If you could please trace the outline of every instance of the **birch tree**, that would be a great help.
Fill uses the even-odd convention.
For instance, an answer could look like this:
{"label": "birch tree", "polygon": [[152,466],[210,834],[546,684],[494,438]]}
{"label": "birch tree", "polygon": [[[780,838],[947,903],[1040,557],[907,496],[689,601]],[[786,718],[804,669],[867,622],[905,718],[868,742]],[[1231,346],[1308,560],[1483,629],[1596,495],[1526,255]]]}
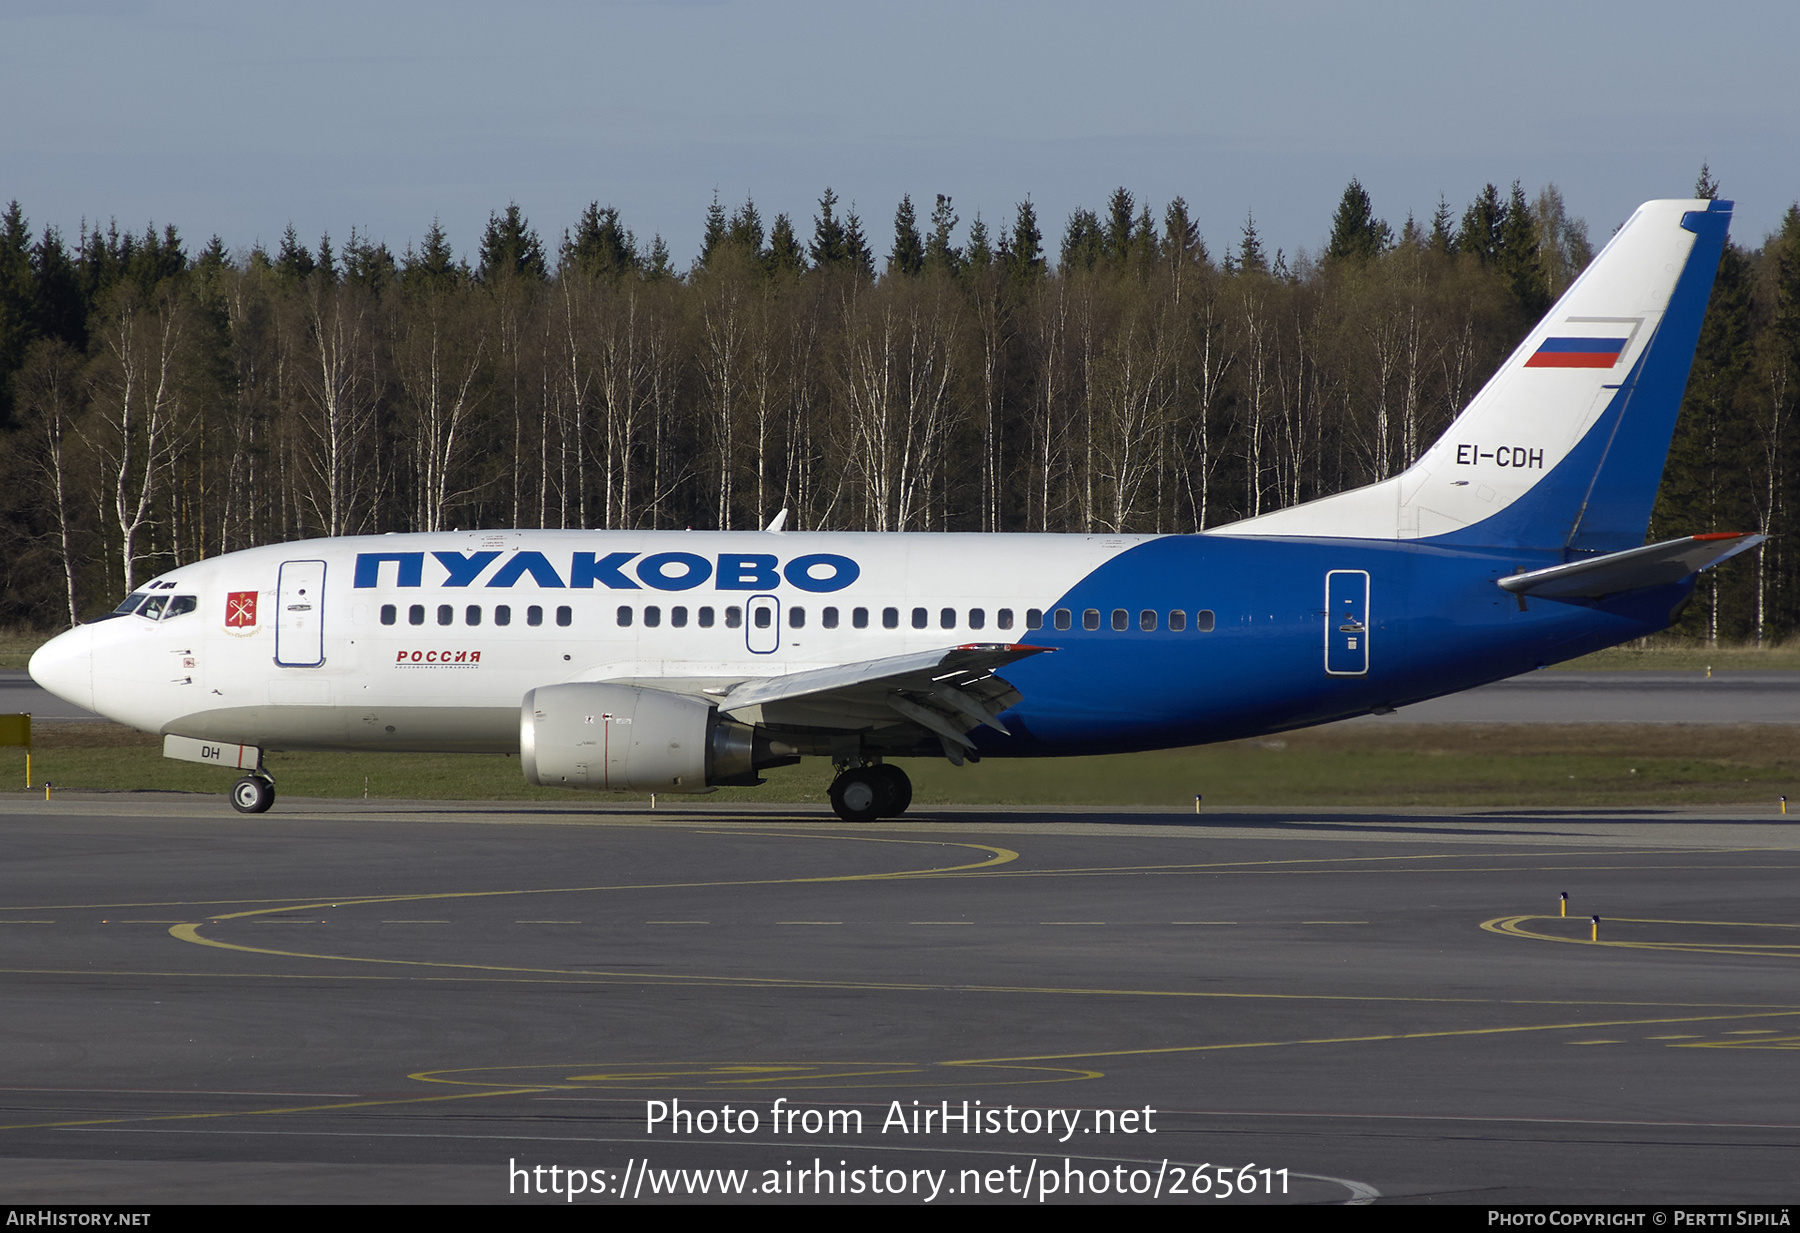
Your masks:
{"label": "birch tree", "polygon": [[295,377],[304,397],[301,418],[303,444],[298,452],[310,481],[304,496],[324,535],[344,535],[362,529],[380,477],[369,456],[379,391],[377,368],[378,326],[373,298],[360,288],[335,281],[323,271],[313,271],[304,282],[291,352]]}
{"label": "birch tree", "polygon": [[488,349],[487,324],[474,309],[470,286],[459,280],[429,283],[416,289],[395,341],[395,366],[401,394],[402,419],[413,457],[417,487],[415,529],[425,531],[444,530],[451,503],[466,494],[461,471],[470,420],[486,392],[480,383]]}
{"label": "birch tree", "polygon": [[76,534],[70,434],[84,402],[80,357],[61,339],[39,339],[28,348],[14,385],[16,411],[27,421],[35,421],[37,432],[36,471],[53,519],[52,536],[62,568],[68,622],[71,627],[78,623]]}
{"label": "birch tree", "polygon": [[166,282],[148,294],[129,282],[118,284],[100,318],[94,395],[82,434],[99,459],[105,485],[98,497],[120,537],[117,546],[120,579],[126,593],[135,588],[144,534],[153,521],[160,482],[173,455],[183,444],[179,372],[187,339],[187,309],[174,282]]}

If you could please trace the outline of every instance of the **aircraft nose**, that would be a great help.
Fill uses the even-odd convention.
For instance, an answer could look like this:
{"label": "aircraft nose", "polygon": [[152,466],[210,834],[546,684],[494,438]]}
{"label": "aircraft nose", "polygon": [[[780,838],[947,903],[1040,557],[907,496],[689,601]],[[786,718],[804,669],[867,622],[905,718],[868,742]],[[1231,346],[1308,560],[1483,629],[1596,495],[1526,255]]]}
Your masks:
{"label": "aircraft nose", "polygon": [[79,626],[49,640],[32,655],[28,665],[29,674],[37,684],[66,701],[88,710],[94,710],[93,665],[93,629],[89,626]]}

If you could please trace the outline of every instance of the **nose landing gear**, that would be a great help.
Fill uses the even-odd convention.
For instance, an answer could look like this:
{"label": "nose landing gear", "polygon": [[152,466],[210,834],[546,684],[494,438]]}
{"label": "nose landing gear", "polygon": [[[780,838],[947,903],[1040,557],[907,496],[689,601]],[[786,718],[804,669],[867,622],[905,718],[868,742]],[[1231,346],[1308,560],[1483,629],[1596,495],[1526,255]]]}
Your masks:
{"label": "nose landing gear", "polygon": [[242,813],[260,813],[268,811],[275,801],[275,788],[271,778],[259,771],[246,775],[235,783],[229,795],[233,808]]}
{"label": "nose landing gear", "polygon": [[865,823],[884,817],[894,817],[904,813],[911,803],[912,787],[910,780],[899,767],[883,763],[874,765],[854,766],[844,769],[833,782],[828,793],[834,811],[846,822]]}

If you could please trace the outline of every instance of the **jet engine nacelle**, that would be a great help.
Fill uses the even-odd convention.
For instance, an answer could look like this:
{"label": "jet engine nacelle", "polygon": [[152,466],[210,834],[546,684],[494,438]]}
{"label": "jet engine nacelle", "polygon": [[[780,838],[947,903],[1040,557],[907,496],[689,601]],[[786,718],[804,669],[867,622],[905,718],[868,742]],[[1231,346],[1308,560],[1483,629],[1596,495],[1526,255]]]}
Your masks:
{"label": "jet engine nacelle", "polygon": [[656,689],[604,683],[569,683],[536,688],[523,698],[519,750],[526,781],[539,786],[667,792],[703,792],[717,786],[760,783],[755,767],[796,760],[750,726],[720,717],[715,706],[705,700]]}

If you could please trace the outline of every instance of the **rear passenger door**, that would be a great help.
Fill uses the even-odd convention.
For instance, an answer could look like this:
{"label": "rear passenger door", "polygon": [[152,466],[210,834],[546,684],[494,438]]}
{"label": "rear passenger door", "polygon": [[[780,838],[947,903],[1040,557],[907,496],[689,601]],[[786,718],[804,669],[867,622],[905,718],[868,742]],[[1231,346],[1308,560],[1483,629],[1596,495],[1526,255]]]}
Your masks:
{"label": "rear passenger door", "polygon": [[1328,675],[1341,676],[1367,675],[1369,662],[1369,573],[1359,570],[1333,570],[1326,577],[1325,646],[1325,670]]}

